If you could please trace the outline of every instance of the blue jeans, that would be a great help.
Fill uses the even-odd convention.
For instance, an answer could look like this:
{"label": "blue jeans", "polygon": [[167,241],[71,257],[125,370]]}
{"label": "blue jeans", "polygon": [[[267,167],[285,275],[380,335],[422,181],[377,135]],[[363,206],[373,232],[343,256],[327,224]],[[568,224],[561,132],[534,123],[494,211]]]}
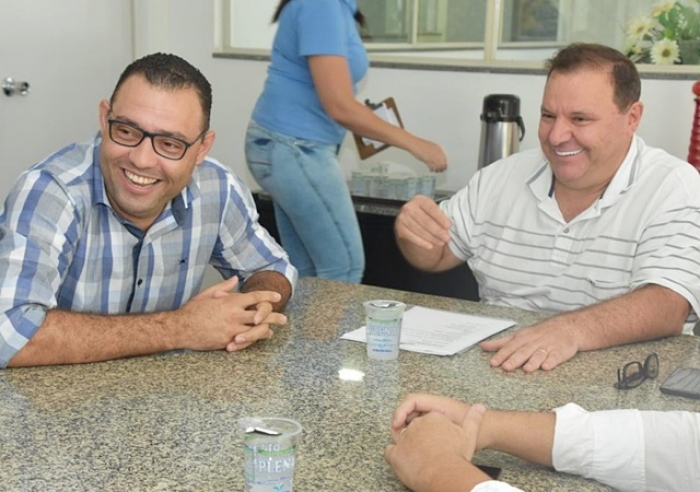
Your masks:
{"label": "blue jeans", "polygon": [[282,245],[289,255],[292,263],[298,270],[300,278],[310,276],[357,283],[361,281],[364,269],[364,255],[361,235],[357,218],[346,181],[337,158],[337,146],[290,137],[267,129],[251,121],[248,128],[245,143],[245,154],[248,167],[257,182],[273,199],[276,219]]}

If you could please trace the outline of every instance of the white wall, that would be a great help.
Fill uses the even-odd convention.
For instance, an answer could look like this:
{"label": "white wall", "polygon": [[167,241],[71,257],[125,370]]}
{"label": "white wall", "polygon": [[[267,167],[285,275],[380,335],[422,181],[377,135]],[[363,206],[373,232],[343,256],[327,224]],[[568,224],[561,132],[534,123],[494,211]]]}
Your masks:
{"label": "white wall", "polygon": [[231,45],[243,48],[265,48],[271,46],[275,34],[277,29],[277,24],[271,22],[272,13],[278,4],[278,0],[255,0],[254,2],[248,1],[239,1],[231,2],[232,6],[231,19]]}
{"label": "white wall", "polygon": [[89,0],[1,0],[0,5],[0,80],[9,77],[29,83],[31,91],[26,97],[17,95],[8,98],[0,91],[0,162],[2,166],[0,185],[0,203],[4,202],[4,198],[17,176],[31,165],[73,141],[88,140],[99,129],[98,106],[101,99],[109,97],[120,73],[132,57],[131,9],[128,0],[104,2]]}
{"label": "white wall", "polygon": [[[479,116],[484,95],[495,93],[512,93],[521,97],[521,109],[527,132],[520,149],[538,146],[536,132],[544,76],[420,70],[404,70],[372,68],[357,97],[375,100],[391,95],[396,98],[405,126],[423,137],[436,140],[444,146],[450,157],[450,169],[439,178],[438,188],[453,190],[462,187],[476,170],[480,130]],[[185,0],[171,0],[168,4],[169,45],[161,47],[184,57],[203,71],[212,84],[214,93],[212,128],[217,131],[217,140],[211,154],[226,163],[252,186],[256,187],[245,166],[243,151],[243,140],[248,119],[265,78],[267,62],[212,58],[214,15],[214,3]],[[692,81],[655,80],[643,79],[642,96],[646,109],[639,133],[650,145],[662,147],[681,158],[686,158],[694,109]],[[418,170],[422,167],[409,155],[396,149],[389,149],[372,159],[401,162]],[[351,140],[347,138],[341,151],[341,160],[348,174],[360,162]]]}

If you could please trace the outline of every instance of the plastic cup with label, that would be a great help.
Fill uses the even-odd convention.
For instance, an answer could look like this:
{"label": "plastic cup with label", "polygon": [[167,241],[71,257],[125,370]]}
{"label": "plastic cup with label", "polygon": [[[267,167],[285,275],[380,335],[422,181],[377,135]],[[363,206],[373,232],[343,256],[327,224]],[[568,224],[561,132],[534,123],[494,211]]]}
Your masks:
{"label": "plastic cup with label", "polygon": [[436,177],[433,175],[425,175],[420,177],[418,186],[419,188],[419,194],[421,194],[434,199],[435,192],[436,182]]}
{"label": "plastic cup with label", "polygon": [[404,193],[402,193],[402,184],[403,182],[402,178],[392,177],[386,178],[386,198],[390,199],[399,200],[403,199]]}
{"label": "plastic cup with label", "polygon": [[391,360],[398,358],[403,315],[406,305],[401,302],[390,300],[371,300],[363,303],[366,316],[366,342],[368,358],[382,360]]}
{"label": "plastic cup with label", "polygon": [[368,175],[369,181],[368,188],[370,197],[379,198],[384,198],[385,192],[384,188],[385,184],[385,177],[380,174],[372,173]]}
{"label": "plastic cup with label", "polygon": [[392,192],[392,196],[388,198],[404,201],[410,199],[408,189],[408,180],[409,176],[404,173],[395,173],[390,175],[388,180],[390,188]]}
{"label": "plastic cup with label", "polygon": [[354,196],[369,196],[369,181],[368,177],[365,173],[358,171],[353,171],[351,174],[351,185],[350,183],[351,194]]}
{"label": "plastic cup with label", "polygon": [[246,492],[291,492],[293,488],[294,475],[296,462],[296,453],[301,440],[302,432],[302,426],[296,421],[287,418],[271,417],[243,418],[238,421],[238,426],[243,436],[244,452],[244,469]]}
{"label": "plastic cup with label", "polygon": [[406,177],[406,200],[409,200],[415,196],[418,192],[418,177]]}

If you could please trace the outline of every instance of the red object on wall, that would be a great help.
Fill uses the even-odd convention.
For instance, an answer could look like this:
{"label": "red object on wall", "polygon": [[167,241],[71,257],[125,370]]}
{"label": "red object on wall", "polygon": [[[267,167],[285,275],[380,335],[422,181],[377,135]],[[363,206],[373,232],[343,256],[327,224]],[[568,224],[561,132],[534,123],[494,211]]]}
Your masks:
{"label": "red object on wall", "polygon": [[689,147],[688,162],[700,171],[700,81],[693,84],[692,90],[695,95],[695,109]]}

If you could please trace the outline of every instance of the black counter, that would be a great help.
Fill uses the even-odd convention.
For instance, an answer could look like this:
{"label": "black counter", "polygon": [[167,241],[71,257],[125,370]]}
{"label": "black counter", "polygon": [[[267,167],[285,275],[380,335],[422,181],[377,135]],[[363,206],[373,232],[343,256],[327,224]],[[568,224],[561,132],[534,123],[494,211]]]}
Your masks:
{"label": "black counter", "polygon": [[[396,244],[393,229],[395,218],[405,201],[390,200],[367,197],[353,197],[362,236],[366,263],[362,284],[477,301],[479,300],[477,283],[466,264],[446,272],[438,273],[426,273],[411,266],[403,257]],[[260,222],[279,242],[279,234],[275,223],[273,203],[269,195],[262,192],[253,193],[260,217]],[[436,195],[436,201],[448,197],[451,193],[438,191]]]}

